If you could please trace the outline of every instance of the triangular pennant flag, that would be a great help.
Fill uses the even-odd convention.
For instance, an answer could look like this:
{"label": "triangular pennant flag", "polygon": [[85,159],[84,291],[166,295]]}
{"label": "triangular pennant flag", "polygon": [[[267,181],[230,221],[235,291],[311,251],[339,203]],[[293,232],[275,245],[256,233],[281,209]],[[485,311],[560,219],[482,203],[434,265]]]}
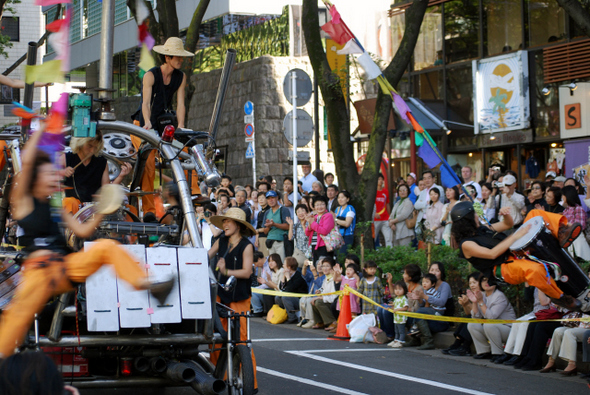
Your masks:
{"label": "triangular pennant flag", "polygon": [[440,164],[441,160],[436,153],[429,143],[426,140],[420,147],[418,151],[418,156],[423,159],[425,163],[429,168],[433,168]]}
{"label": "triangular pennant flag", "polygon": [[424,142],[424,138],[422,133],[414,133],[415,145],[418,147],[422,146],[422,145]]}
{"label": "triangular pennant flag", "polygon": [[46,6],[60,4],[71,4],[71,0],[36,0],[35,5],[40,6]]}
{"label": "triangular pennant flag", "polygon": [[399,95],[392,92],[393,99],[393,103],[397,109],[401,118],[407,123],[411,125],[411,121],[407,114],[412,112],[411,111],[410,109],[407,105],[404,99],[400,96]]}
{"label": "triangular pennant flag", "polygon": [[142,0],[136,0],[136,14],[137,24],[140,25],[149,17],[149,10],[146,6],[144,1]]}
{"label": "triangular pennant flag", "polygon": [[461,184],[461,183],[457,176],[455,172],[449,169],[450,168],[444,164],[446,163],[443,163],[440,168],[441,174],[441,182],[444,188],[451,188],[454,186]]}
{"label": "triangular pennant flag", "polygon": [[54,134],[61,134],[62,132],[63,126],[67,116],[68,108],[68,100],[69,96],[68,93],[64,92],[57,101],[53,103],[48,116],[46,120],[46,132]]}
{"label": "triangular pennant flag", "polygon": [[141,70],[147,71],[154,67],[155,67],[155,62],[152,56],[151,51],[147,48],[146,44],[142,44],[140,59],[140,61],[138,65]]}
{"label": "triangular pennant flag", "polygon": [[365,52],[360,56],[359,56],[357,60],[366,73],[369,80],[373,80],[383,73],[377,65],[371,58],[367,52]]}
{"label": "triangular pennant flag", "polygon": [[333,24],[332,22],[328,22],[320,27],[325,32],[336,42],[341,45],[345,44],[349,41],[354,38],[347,30],[344,24],[341,23],[337,24]]}
{"label": "triangular pennant flag", "polygon": [[336,6],[332,6],[329,10],[331,17],[332,20],[330,21],[334,24],[340,24],[341,22],[341,17],[339,13],[336,8]]}
{"label": "triangular pennant flag", "polygon": [[62,60],[61,69],[64,73],[69,71],[70,48],[69,43],[69,34],[70,18],[71,14],[70,10],[68,10],[65,17],[59,25],[59,30],[56,32],[49,35],[47,39],[49,43],[54,49],[56,53],[55,60]]}
{"label": "triangular pennant flag", "polygon": [[57,83],[63,83],[65,79],[62,70],[62,60],[51,60],[39,65],[33,66],[25,65],[25,82],[28,84],[33,84],[34,82]]}
{"label": "triangular pennant flag", "polygon": [[356,42],[357,41],[353,39],[348,41],[342,49],[336,51],[338,55],[357,54],[361,54],[364,52]]}
{"label": "triangular pennant flag", "polygon": [[424,133],[424,130],[415,119],[411,113],[407,114],[407,115],[411,122],[412,126],[416,132],[420,133]]}

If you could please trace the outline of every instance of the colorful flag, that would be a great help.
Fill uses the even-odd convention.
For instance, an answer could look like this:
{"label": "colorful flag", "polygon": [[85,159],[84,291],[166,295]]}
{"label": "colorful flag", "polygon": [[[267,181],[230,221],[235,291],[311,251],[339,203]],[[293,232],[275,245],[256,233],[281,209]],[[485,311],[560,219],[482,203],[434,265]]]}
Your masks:
{"label": "colorful flag", "polygon": [[341,22],[341,17],[335,6],[331,6],[329,10],[331,17],[331,22],[334,24],[340,24]]}
{"label": "colorful flag", "polygon": [[410,109],[407,105],[405,101],[401,96],[397,94],[392,92],[393,100],[394,107],[396,107],[398,111],[400,116],[406,123],[411,124],[411,121],[409,117],[408,118],[408,113],[412,113]]}
{"label": "colorful flag", "polygon": [[145,20],[149,17],[149,10],[146,6],[144,1],[142,0],[136,0],[136,15],[137,23],[138,25],[142,25]]}
{"label": "colorful flag", "polygon": [[60,4],[71,4],[71,0],[36,0],[35,5],[40,6],[46,6]]}
{"label": "colorful flag", "polygon": [[366,73],[369,80],[372,80],[380,76],[382,73],[381,69],[377,65],[372,59],[369,54],[365,51],[361,56],[359,56],[357,60]]}
{"label": "colorful flag", "polygon": [[28,84],[33,84],[34,82],[57,83],[63,83],[65,79],[62,70],[62,60],[51,60],[39,65],[33,66],[25,65],[25,82]]}
{"label": "colorful flag", "polygon": [[361,48],[357,43],[355,39],[350,39],[352,40],[348,41],[342,49],[335,51],[340,55],[357,54],[361,54],[364,52]]}
{"label": "colorful flag", "polygon": [[53,103],[45,122],[46,122],[46,132],[53,134],[62,134],[63,125],[67,117],[69,96],[68,93],[64,92],[57,101]]}
{"label": "colorful flag", "polygon": [[155,67],[155,62],[152,56],[151,52],[148,48],[146,44],[142,44],[140,59],[140,61],[138,65],[141,70],[146,71],[150,70],[151,68]]}
{"label": "colorful flag", "polygon": [[320,27],[325,32],[335,41],[339,44],[342,45],[346,44],[349,41],[354,38],[350,33],[344,24],[340,23],[339,24],[335,24],[331,22],[328,22]]}
{"label": "colorful flag", "polygon": [[69,72],[70,58],[69,33],[71,11],[67,10],[65,18],[61,20],[55,21],[48,25],[48,30],[54,32],[48,36],[47,41],[54,49],[56,53],[55,60],[61,60],[61,69],[64,73]]}
{"label": "colorful flag", "polygon": [[441,174],[441,182],[444,188],[451,188],[454,186],[461,184],[461,183],[456,174],[448,165],[447,163],[443,163],[440,168]]}
{"label": "colorful flag", "polygon": [[441,163],[441,160],[434,150],[432,146],[428,142],[424,142],[418,149],[418,156],[423,159],[424,163],[431,169],[435,167]]}

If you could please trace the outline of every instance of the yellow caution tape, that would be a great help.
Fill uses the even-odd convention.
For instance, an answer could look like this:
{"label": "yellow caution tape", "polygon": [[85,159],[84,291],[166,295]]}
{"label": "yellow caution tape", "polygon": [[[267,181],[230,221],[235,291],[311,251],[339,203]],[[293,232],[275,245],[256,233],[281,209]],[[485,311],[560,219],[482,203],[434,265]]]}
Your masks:
{"label": "yellow caution tape", "polygon": [[11,244],[1,243],[0,246],[3,247],[10,247],[14,248],[18,251],[19,251],[25,248],[24,246],[13,245]]}
{"label": "yellow caution tape", "polygon": [[355,295],[369,303],[374,305],[391,313],[418,319],[462,323],[497,324],[504,324],[540,322],[564,322],[569,321],[590,322],[590,317],[561,319],[535,320],[508,320],[488,319],[444,316],[424,314],[404,311],[394,312],[392,308],[387,308],[369,298],[347,285],[342,290],[329,293],[315,294],[292,293],[266,289],[252,288],[252,293],[256,293],[266,295],[290,297],[317,297],[335,295],[343,296],[350,293]]}

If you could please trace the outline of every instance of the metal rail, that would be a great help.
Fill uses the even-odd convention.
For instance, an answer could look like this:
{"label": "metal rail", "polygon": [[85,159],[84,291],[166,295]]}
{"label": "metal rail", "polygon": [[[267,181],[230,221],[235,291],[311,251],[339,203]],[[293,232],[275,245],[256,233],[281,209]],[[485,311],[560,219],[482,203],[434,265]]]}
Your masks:
{"label": "metal rail", "polygon": [[150,335],[84,335],[79,337],[75,336],[64,336],[58,341],[52,341],[46,337],[41,337],[38,344],[43,347],[75,347],[82,346],[86,347],[111,346],[155,346],[188,345],[222,343],[224,342],[220,334],[215,333],[212,339],[204,336],[203,334],[193,334]]}

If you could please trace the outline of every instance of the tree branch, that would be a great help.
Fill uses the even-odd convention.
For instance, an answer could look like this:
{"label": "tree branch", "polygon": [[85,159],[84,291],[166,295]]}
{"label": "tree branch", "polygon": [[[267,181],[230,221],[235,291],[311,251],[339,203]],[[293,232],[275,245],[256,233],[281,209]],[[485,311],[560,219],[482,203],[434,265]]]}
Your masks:
{"label": "tree branch", "polygon": [[565,10],[578,26],[582,31],[585,35],[590,37],[590,15],[587,10],[583,8],[580,2],[576,0],[557,0],[560,6]]}

